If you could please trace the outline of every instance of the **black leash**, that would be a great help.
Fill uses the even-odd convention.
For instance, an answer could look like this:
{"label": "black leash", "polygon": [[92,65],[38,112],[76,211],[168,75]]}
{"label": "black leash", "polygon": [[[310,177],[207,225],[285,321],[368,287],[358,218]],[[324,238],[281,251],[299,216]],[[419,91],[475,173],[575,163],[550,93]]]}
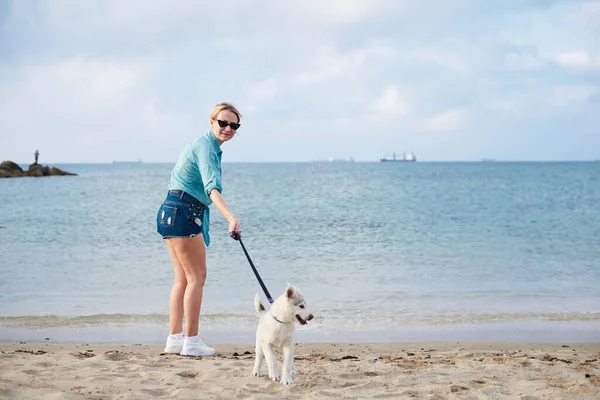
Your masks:
{"label": "black leash", "polygon": [[230,232],[230,236],[235,240],[240,242],[242,248],[256,277],[265,294],[268,300],[271,305],[274,301],[271,296],[266,287],[260,276],[249,255],[241,239],[241,235],[234,232]]}

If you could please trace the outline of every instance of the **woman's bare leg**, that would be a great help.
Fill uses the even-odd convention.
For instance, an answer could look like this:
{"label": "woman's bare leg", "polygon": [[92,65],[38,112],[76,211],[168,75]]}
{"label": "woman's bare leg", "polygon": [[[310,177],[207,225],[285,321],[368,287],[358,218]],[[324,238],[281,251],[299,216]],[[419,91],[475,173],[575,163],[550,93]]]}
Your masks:
{"label": "woman's bare leg", "polygon": [[190,238],[171,238],[169,239],[175,253],[184,271],[187,283],[183,299],[184,318],[186,322],[185,331],[185,336],[198,336],[199,320],[203,293],[203,289],[207,275],[205,246],[203,236],[200,234]]}
{"label": "woman's bare leg", "polygon": [[169,314],[169,324],[170,334],[177,334],[183,332],[184,299],[184,296],[187,284],[186,276],[172,243],[172,239],[166,239],[170,255],[174,270],[174,281],[170,295]]}

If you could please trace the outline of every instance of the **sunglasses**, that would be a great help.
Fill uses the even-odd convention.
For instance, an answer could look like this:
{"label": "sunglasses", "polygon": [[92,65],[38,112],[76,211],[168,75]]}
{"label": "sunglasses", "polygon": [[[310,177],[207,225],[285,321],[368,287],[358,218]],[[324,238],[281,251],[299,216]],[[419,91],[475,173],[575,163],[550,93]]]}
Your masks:
{"label": "sunglasses", "polygon": [[242,124],[231,122],[229,123],[225,121],[221,120],[217,120],[218,124],[221,128],[226,128],[224,127],[230,126],[232,130],[238,130],[241,125]]}

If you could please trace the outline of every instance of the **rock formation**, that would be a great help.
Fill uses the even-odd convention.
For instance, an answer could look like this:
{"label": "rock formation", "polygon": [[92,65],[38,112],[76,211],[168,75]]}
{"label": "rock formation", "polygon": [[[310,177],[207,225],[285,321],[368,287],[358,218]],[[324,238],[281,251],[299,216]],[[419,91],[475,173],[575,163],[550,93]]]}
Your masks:
{"label": "rock formation", "polygon": [[35,163],[29,166],[28,170],[24,170],[17,164],[11,161],[3,161],[0,165],[0,178],[25,177],[59,176],[68,175],[76,175],[76,174],[67,172],[55,167],[42,166],[42,165]]}

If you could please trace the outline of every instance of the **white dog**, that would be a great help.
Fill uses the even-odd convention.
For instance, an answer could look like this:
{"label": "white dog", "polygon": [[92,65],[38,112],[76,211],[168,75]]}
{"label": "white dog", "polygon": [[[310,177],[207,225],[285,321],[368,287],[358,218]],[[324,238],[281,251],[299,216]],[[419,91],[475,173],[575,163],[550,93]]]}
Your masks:
{"label": "white dog", "polygon": [[288,284],[286,291],[274,301],[269,311],[261,304],[260,295],[256,295],[254,301],[256,310],[260,317],[256,334],[255,363],[252,375],[261,376],[261,370],[263,355],[267,363],[269,378],[276,382],[280,379],[277,370],[277,360],[274,348],[282,348],[283,355],[281,383],[285,385],[293,384],[291,375],[295,373],[294,362],[295,321],[303,325],[314,318],[312,314],[308,313],[306,302],[298,289]]}

